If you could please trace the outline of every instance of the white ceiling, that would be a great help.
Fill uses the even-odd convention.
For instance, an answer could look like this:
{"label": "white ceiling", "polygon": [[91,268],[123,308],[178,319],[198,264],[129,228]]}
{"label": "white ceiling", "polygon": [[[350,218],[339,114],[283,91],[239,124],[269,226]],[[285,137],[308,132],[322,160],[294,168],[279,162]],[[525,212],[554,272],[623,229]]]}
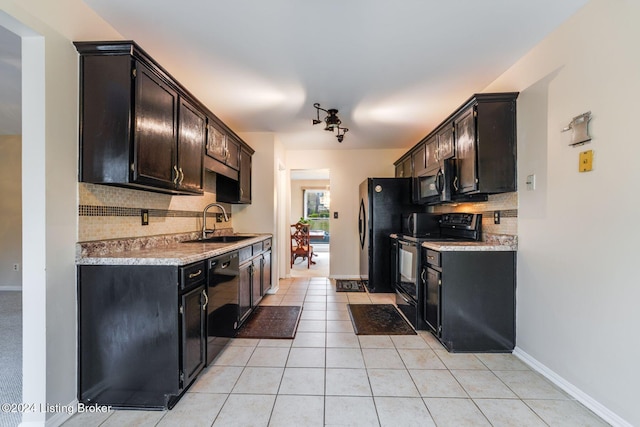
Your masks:
{"label": "white ceiling", "polygon": [[[237,132],[262,131],[275,133],[288,149],[408,148],[417,142],[471,95],[482,90],[589,0],[395,0],[329,0],[321,1],[281,0],[204,1],[194,0],[84,0],[125,38],[134,40],[214,112]],[[337,108],[344,126],[350,129],[341,143],[321,125],[311,126],[315,114],[314,101],[326,108]]]}

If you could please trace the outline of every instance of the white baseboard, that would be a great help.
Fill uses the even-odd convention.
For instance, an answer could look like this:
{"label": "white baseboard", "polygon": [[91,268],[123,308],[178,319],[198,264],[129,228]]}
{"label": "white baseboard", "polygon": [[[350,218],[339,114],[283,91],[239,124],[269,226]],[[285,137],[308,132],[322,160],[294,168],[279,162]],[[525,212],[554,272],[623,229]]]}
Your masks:
{"label": "white baseboard", "polygon": [[516,347],[513,352],[514,355],[573,397],[579,402],[614,427],[633,427],[632,425],[610,410],[593,398],[546,366],[518,347]]}
{"label": "white baseboard", "polygon": [[22,286],[14,285],[0,285],[0,292],[5,291],[22,291]]}

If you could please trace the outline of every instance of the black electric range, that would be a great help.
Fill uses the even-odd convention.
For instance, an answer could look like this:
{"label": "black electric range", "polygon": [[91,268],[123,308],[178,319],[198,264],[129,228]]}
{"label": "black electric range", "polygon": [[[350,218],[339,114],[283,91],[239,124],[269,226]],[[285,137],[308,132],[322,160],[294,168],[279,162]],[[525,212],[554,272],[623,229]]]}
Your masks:
{"label": "black electric range", "polygon": [[392,255],[394,282],[396,297],[396,303],[399,308],[416,329],[426,329],[423,313],[424,287],[420,285],[421,277],[420,248],[423,241],[479,241],[481,236],[481,227],[482,215],[471,213],[455,213],[441,214],[438,229],[429,230],[428,233],[419,236],[399,235],[396,242],[391,243],[394,250]]}

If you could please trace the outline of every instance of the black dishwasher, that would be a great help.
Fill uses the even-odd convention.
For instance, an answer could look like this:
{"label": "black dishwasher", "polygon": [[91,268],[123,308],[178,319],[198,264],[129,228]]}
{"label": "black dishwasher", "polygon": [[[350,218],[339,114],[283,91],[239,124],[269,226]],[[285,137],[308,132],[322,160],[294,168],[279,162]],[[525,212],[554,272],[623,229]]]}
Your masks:
{"label": "black dishwasher", "polygon": [[239,263],[238,252],[236,251],[208,260],[209,277],[207,294],[209,302],[207,316],[207,364],[211,363],[228,342],[230,338],[235,336],[239,323]]}

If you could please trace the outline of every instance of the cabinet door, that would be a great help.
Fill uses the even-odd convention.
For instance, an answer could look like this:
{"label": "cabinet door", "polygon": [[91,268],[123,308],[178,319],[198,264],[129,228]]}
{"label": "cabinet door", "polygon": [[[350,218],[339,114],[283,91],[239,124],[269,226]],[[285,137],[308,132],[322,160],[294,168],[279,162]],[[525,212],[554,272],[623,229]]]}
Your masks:
{"label": "cabinet door", "polygon": [[225,162],[226,154],[226,135],[214,122],[210,120],[208,127],[206,150],[206,154],[211,157],[223,163]]}
{"label": "cabinet door", "polygon": [[420,176],[426,169],[426,157],[425,144],[423,144],[418,147],[418,149],[412,153],[413,163],[413,172],[414,176]]}
{"label": "cabinet door", "polygon": [[181,373],[181,388],[188,386],[193,380],[204,366],[206,361],[206,333],[205,326],[207,309],[206,306],[206,295],[205,286],[203,285],[181,295],[181,302],[180,300],[182,316],[181,328],[182,342]]}
{"label": "cabinet door", "polygon": [[252,263],[248,262],[239,267],[239,288],[238,302],[240,323],[243,322],[251,311],[251,299],[252,295],[251,288],[252,280],[251,271]]}
{"label": "cabinet door", "polygon": [[261,270],[262,256],[257,256],[252,262],[251,288],[252,298],[251,305],[254,309],[259,303],[262,298],[262,288],[261,283],[262,279],[261,274]]}
{"label": "cabinet door", "polygon": [[240,150],[240,144],[232,136],[228,136],[226,143],[226,163],[228,166],[238,170],[240,166],[240,156],[239,158]]}
{"label": "cabinet door", "polygon": [[454,192],[457,194],[462,194],[474,192],[478,189],[477,168],[477,157],[475,108],[468,108],[455,122],[456,167],[456,175],[454,179]]}
{"label": "cabinet door", "polygon": [[263,254],[261,269],[261,278],[262,276],[261,285],[262,289],[261,293],[263,297],[271,287],[271,251],[269,250]]}
{"label": "cabinet door", "polygon": [[179,173],[178,186],[180,189],[189,190],[196,192],[202,192],[203,186],[203,149],[206,137],[206,127],[205,116],[189,102],[185,98],[180,98],[179,117],[178,148],[178,169]]}
{"label": "cabinet door", "polygon": [[177,92],[164,82],[142,63],[136,61],[135,86],[134,135],[135,155],[132,167],[132,182],[167,188],[174,188],[178,178],[176,163],[177,112],[178,100]]}
{"label": "cabinet door", "polygon": [[407,157],[403,159],[401,163],[399,163],[396,167],[396,177],[411,177],[412,175],[412,161],[411,156],[407,156]]}
{"label": "cabinet door", "polygon": [[424,304],[424,314],[427,325],[440,337],[441,335],[441,295],[440,291],[441,283],[441,273],[438,271],[428,267],[425,264],[421,276],[426,290]]}
{"label": "cabinet door", "polygon": [[250,153],[243,148],[241,148],[240,153],[240,167],[239,174],[240,172],[239,189],[239,203],[251,203],[251,185],[252,163],[252,157]]}
{"label": "cabinet door", "polygon": [[437,150],[437,139],[435,136],[428,139],[426,143],[426,169],[432,169],[432,167],[438,163]]}
{"label": "cabinet door", "polygon": [[453,124],[449,124],[437,134],[437,152],[436,152],[438,160],[442,160],[454,157],[455,153],[454,136],[454,128]]}

